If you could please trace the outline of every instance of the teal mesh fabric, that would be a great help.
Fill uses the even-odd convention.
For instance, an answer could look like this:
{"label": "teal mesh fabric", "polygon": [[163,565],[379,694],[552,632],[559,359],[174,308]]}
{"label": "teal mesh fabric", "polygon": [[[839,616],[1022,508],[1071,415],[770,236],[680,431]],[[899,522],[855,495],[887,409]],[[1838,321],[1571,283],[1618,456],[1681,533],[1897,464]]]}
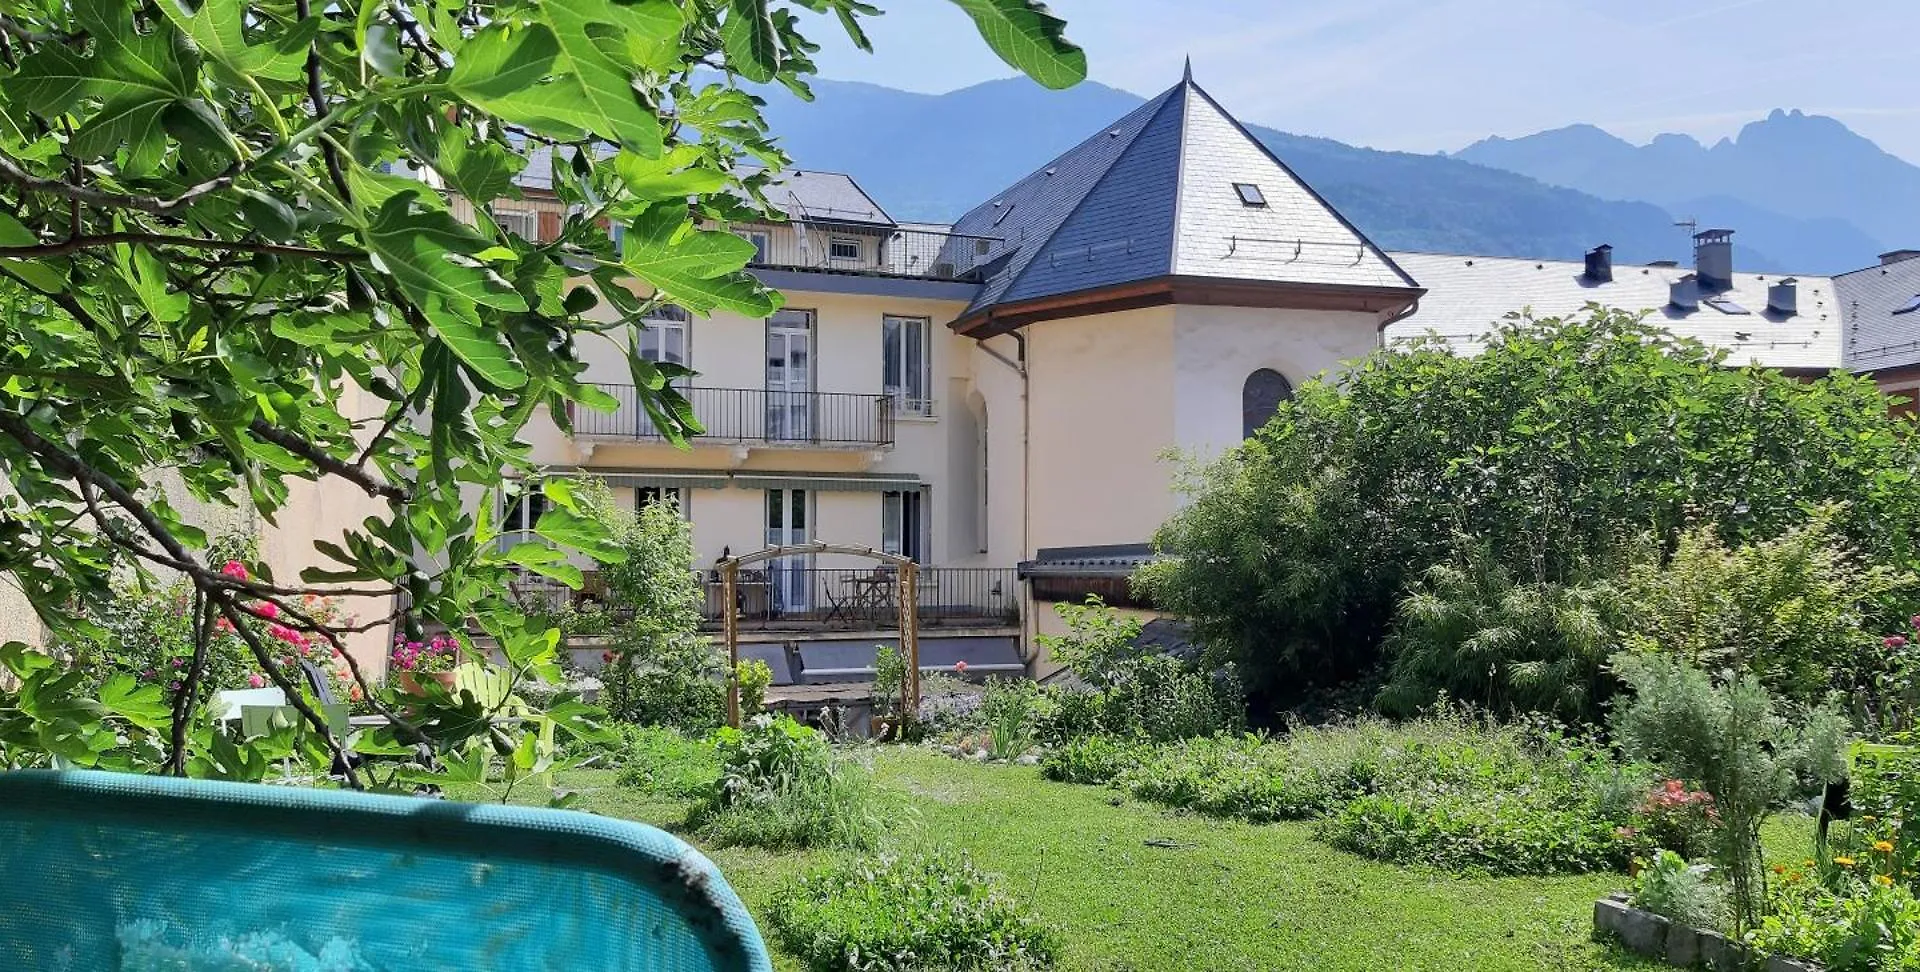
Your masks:
{"label": "teal mesh fabric", "polygon": [[0,774],[0,969],[9,972],[412,972],[428,970],[589,970],[607,972],[768,972],[771,967],[757,930],[729,885],[705,856],[655,828],[578,813],[92,772]]}

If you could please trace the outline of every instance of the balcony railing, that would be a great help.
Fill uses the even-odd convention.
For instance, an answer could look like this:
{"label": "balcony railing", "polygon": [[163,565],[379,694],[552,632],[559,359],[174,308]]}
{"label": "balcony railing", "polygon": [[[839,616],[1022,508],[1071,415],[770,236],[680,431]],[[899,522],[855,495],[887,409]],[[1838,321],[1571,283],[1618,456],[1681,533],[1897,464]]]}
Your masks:
{"label": "balcony railing", "polygon": [[[760,443],[786,447],[869,448],[891,447],[895,440],[895,403],[889,395],[878,395],[697,387],[681,390],[705,431],[696,441]],[[574,409],[573,420],[576,435],[658,441],[664,437],[639,402],[635,386],[602,383],[595,386],[620,403],[613,413],[584,408]]]}
{"label": "balcony railing", "polygon": [[750,228],[737,231],[755,244],[757,252],[750,264],[754,268],[797,270],[952,281],[978,281],[981,268],[997,250],[998,239],[919,229],[843,229],[823,224],[796,223],[770,228]]}
{"label": "balcony railing", "polygon": [[[901,586],[897,572],[888,568],[815,568],[803,557],[786,562],[776,561],[741,571],[735,587],[735,611],[743,629],[845,632],[898,628]],[[922,566],[916,584],[920,624],[927,628],[991,628],[1019,626],[1020,581],[1012,568],[971,568]],[[520,604],[528,610],[554,612],[569,604],[585,605],[588,601],[617,619],[622,615],[621,605],[608,593],[597,572],[589,572],[579,592],[531,574],[515,585]],[[705,592],[703,623],[710,630],[718,630],[724,621],[725,586],[715,571],[698,571],[698,579]]]}

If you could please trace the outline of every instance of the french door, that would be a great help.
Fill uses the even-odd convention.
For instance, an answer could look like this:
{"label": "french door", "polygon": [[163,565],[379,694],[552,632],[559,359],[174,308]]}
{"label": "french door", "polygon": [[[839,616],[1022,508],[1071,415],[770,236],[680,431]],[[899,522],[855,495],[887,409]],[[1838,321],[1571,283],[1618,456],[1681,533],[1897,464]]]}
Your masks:
{"label": "french door", "polygon": [[[811,539],[807,489],[772,489],[766,491],[766,542],[769,547],[790,546],[807,543]],[[810,557],[802,555],[777,558],[768,564],[769,582],[774,610],[778,614],[802,613],[812,608]]]}
{"label": "french door", "polygon": [[813,315],[811,311],[782,309],[768,319],[766,342],[767,358],[766,381],[766,434],[770,441],[804,441],[814,439],[814,418],[812,404],[814,380],[813,357]]}

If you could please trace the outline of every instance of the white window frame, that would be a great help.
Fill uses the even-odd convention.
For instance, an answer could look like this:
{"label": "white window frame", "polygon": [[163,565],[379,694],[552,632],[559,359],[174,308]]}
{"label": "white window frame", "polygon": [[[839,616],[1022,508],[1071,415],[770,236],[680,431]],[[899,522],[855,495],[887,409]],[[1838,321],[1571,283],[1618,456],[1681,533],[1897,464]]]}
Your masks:
{"label": "white window frame", "polygon": [[531,242],[539,242],[539,213],[534,210],[510,209],[490,210],[490,214],[495,223],[504,231],[516,235]]}
{"label": "white window frame", "polygon": [[[888,490],[881,493],[881,521],[882,552],[906,556],[917,562],[924,562],[927,558],[930,538],[927,495],[922,488],[911,490]],[[914,510],[915,530],[907,530],[906,514],[909,496]],[[910,553],[906,549],[909,534],[914,548]]]}
{"label": "white window frame", "polygon": [[502,494],[499,512],[500,540],[503,550],[519,543],[537,541],[535,527],[548,508],[548,501],[538,483],[522,482],[519,495]]}
{"label": "white window frame", "polygon": [[690,520],[690,490],[683,486],[639,486],[634,488],[634,509],[636,513],[644,511],[648,506],[664,501],[673,503],[682,520]]}
{"label": "white window frame", "polygon": [[[896,414],[931,418],[934,414],[932,352],[933,334],[930,318],[885,314],[882,323],[882,370],[883,392],[893,400]],[[909,352],[917,345],[919,353],[917,362]],[[917,342],[909,339],[909,334],[918,334]],[[897,334],[890,342],[889,335],[891,331]],[[919,394],[913,394],[917,381]]]}
{"label": "white window frame", "polygon": [[771,234],[764,230],[742,230],[736,234],[754,246],[755,254],[750,262],[763,265],[767,263],[771,245]]}
{"label": "white window frame", "polygon": [[[655,363],[666,361],[691,368],[691,340],[690,313],[675,305],[663,304],[655,307],[640,324],[640,332],[634,336],[636,352],[645,360]],[[679,360],[674,362],[668,355],[674,344],[678,344]],[[649,335],[659,340],[651,347],[647,344]]]}
{"label": "white window frame", "polygon": [[[828,243],[828,255],[830,260],[839,263],[857,263],[863,259],[863,247],[859,238],[850,236],[830,236]],[[842,247],[850,247],[852,252],[848,254],[840,251]]]}

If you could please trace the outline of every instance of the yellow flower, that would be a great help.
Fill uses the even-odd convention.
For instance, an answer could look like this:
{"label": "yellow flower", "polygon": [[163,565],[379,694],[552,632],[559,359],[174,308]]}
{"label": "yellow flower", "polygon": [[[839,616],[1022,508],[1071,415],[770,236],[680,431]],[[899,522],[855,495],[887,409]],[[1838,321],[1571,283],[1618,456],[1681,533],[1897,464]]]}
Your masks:
{"label": "yellow flower", "polygon": [[1833,859],[1833,863],[1842,867],[1851,867],[1856,864],[1856,860],[1850,857],[1840,856]]}
{"label": "yellow flower", "polygon": [[1876,842],[1873,846],[1874,850],[1883,853],[1891,853],[1895,846],[1889,841],[1882,840]]}
{"label": "yellow flower", "polygon": [[1790,883],[1797,883],[1805,877],[1802,872],[1796,870],[1789,873],[1785,876],[1785,880]]}
{"label": "yellow flower", "polygon": [[1786,870],[1785,864],[1774,864],[1771,869],[1776,874],[1784,874]]}
{"label": "yellow flower", "polygon": [[1872,880],[1876,884],[1882,887],[1891,887],[1893,883],[1892,879],[1887,875],[1874,875]]}
{"label": "yellow flower", "polygon": [[1803,866],[1810,868],[1816,866],[1816,861],[1812,859],[1808,859],[1803,862]]}
{"label": "yellow flower", "polygon": [[1873,815],[1866,815],[1861,819],[1867,823],[1872,823],[1877,821],[1877,817]]}

